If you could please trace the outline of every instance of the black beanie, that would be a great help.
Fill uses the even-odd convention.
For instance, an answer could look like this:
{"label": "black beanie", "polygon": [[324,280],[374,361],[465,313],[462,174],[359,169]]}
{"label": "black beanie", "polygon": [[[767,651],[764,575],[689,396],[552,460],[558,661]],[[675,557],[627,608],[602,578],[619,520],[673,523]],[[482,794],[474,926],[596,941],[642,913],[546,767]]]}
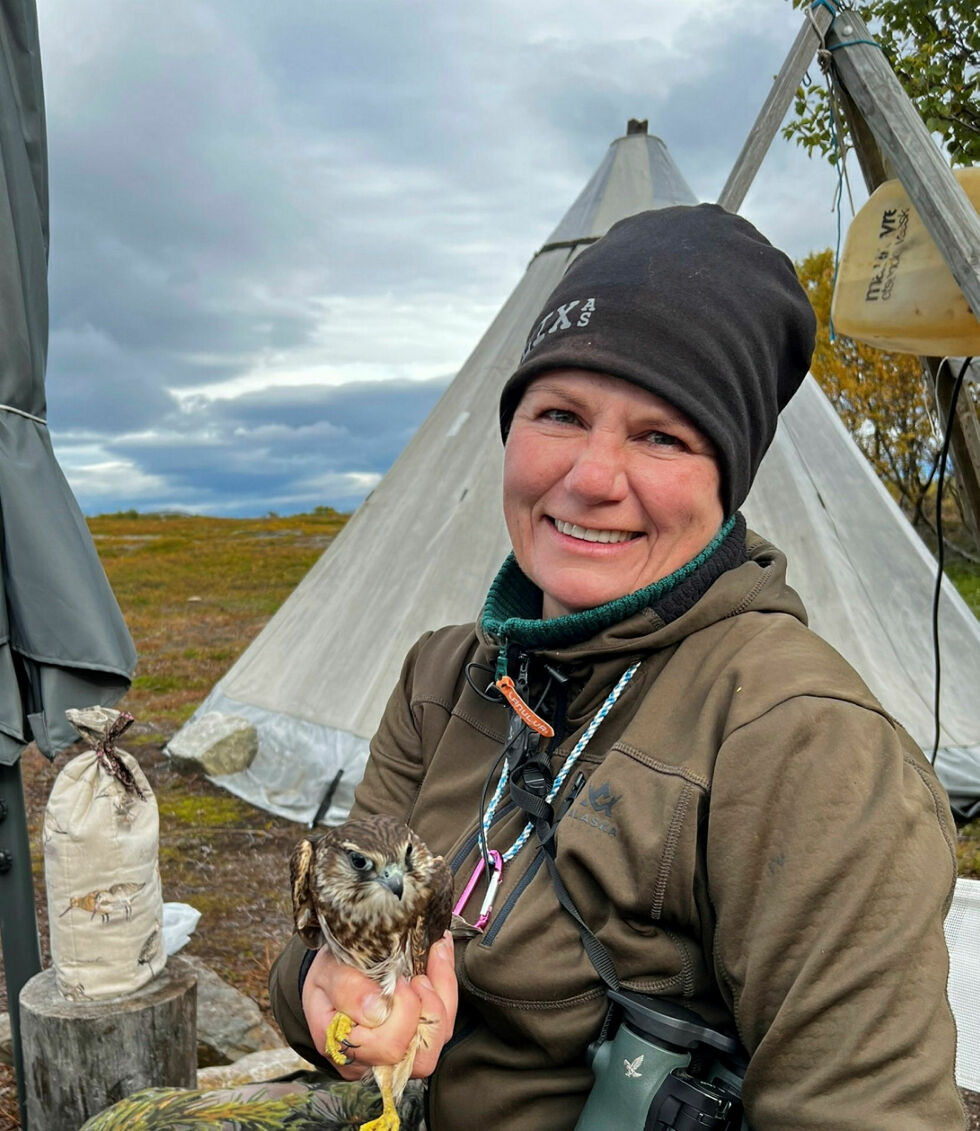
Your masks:
{"label": "black beanie", "polygon": [[531,330],[520,365],[502,389],[499,422],[505,440],[515,410],[529,381],[543,372],[571,367],[618,377],[656,394],[684,412],[717,447],[722,475],[722,500],[726,516],[732,516],[746,498],[761,460],[774,435],[778,416],[807,375],[816,330],[814,312],[787,256],[772,246],[750,223],[714,204],[656,209],[625,218],[572,261]]}

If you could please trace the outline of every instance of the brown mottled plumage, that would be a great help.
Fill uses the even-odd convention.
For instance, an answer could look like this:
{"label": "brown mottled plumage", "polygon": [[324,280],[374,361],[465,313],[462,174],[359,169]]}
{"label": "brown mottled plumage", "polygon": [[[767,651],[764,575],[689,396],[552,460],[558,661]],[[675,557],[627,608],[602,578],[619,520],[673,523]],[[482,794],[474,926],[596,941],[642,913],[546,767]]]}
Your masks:
{"label": "brown mottled plumage", "polygon": [[[338,962],[357,968],[378,983],[384,999],[390,999],[399,978],[424,973],[429,947],[441,938],[451,923],[452,879],[448,867],[407,826],[387,815],[357,818],[325,832],[317,841],[302,840],[289,859],[296,930],[311,950],[324,946]],[[422,1017],[417,1035],[404,1059],[396,1065],[373,1068],[384,1102],[382,1117],[363,1126],[362,1131],[397,1131],[398,1120],[395,1106],[409,1078],[417,1046],[426,1043],[431,1020]],[[352,1027],[351,1019],[338,1012],[327,1030],[327,1051],[337,1063],[346,1063],[346,1037]]]}

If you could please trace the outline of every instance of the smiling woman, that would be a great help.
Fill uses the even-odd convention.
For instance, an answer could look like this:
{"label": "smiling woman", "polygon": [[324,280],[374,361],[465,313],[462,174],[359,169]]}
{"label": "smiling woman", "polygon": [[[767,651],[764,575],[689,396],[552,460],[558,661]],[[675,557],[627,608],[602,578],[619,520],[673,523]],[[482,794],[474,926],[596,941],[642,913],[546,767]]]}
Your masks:
{"label": "smiling woman", "polygon": [[[784,555],[746,527],[739,512],[782,410],[806,376],[815,319],[788,259],[746,222],[712,205],[661,209],[629,217],[575,258],[530,331],[524,356],[502,390],[498,421],[506,444],[503,505],[513,548],[494,579],[478,622],[427,632],[410,651],[379,727],[351,817],[388,813],[411,827],[454,873],[455,936],[431,947],[424,975],[399,983],[385,1011],[372,981],[294,936],[271,971],[270,1000],[287,1040],[323,1071],[356,1087],[372,1066],[400,1062],[425,1016],[431,1038],[415,1057],[413,1075],[428,1078],[428,1131],[590,1131],[693,1126],[760,1131],[954,1131],[964,1124],[953,1077],[955,1030],[945,993],[947,962],[942,920],[954,884],[953,829],[945,794],[921,752],[840,656],[808,629],[801,599],[786,585]],[[727,1077],[708,1070],[715,1056],[695,1056],[681,1078],[668,1071],[628,1119],[618,1107],[633,1079],[660,1080],[655,1051],[595,1083],[589,1049],[617,1030],[622,993],[661,1013],[683,1005],[740,1052]],[[325,1050],[328,1026],[338,1012],[353,1021],[341,1063]]]}
{"label": "smiling woman", "polygon": [[[393,812],[445,856],[463,893],[457,909],[480,925],[458,933],[455,959],[459,1011],[433,1070],[431,1049],[419,1074],[429,1073],[429,1131],[461,1131],[481,1121],[503,1131],[611,1126],[608,1111],[596,1125],[588,1048],[609,1022],[608,988],[680,1001],[711,1025],[728,1026],[743,1044],[746,1065],[741,1100],[728,1093],[709,1125],[724,1128],[949,1131],[963,1127],[953,1079],[954,1027],[945,994],[947,963],[942,924],[955,874],[952,825],[945,795],[916,745],[883,710],[850,666],[808,628],[799,597],[786,585],[784,556],[747,529],[738,509],[773,438],[779,413],[804,380],[814,343],[814,316],[790,262],[748,223],[713,206],[667,208],[630,217],[574,259],[532,326],[521,362],[502,389],[498,421],[505,441],[503,506],[513,549],[493,583],[478,624],[449,627],[424,636],[409,655],[372,747],[353,813]],[[366,986],[339,984],[328,954],[308,960],[295,941],[276,963],[271,996],[287,1038],[308,1057],[322,1059],[322,1033],[333,1008],[358,1019],[359,1064],[374,1064],[389,1040],[395,1052],[422,1009],[423,989],[404,986],[389,1019],[370,1019]],[[435,954],[429,975],[444,1016],[457,1007]],[[676,1126],[654,1110],[618,1127]]]}

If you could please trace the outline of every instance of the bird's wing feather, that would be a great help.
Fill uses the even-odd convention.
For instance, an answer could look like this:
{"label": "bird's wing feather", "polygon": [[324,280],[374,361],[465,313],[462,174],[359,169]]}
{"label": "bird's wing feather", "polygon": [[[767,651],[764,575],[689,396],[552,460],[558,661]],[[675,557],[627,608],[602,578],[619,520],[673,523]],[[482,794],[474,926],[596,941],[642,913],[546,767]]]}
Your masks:
{"label": "bird's wing feather", "polygon": [[318,921],[311,885],[311,880],[315,855],[315,845],[310,841],[305,839],[296,846],[290,857],[290,873],[295,924],[297,932],[309,949],[317,949],[323,944],[324,940]]}
{"label": "bird's wing feather", "polygon": [[441,938],[449,928],[452,915],[452,904],[453,884],[451,872],[442,857],[435,857],[430,870],[430,893],[427,903],[412,932],[411,942],[413,974],[425,973],[429,948]]}

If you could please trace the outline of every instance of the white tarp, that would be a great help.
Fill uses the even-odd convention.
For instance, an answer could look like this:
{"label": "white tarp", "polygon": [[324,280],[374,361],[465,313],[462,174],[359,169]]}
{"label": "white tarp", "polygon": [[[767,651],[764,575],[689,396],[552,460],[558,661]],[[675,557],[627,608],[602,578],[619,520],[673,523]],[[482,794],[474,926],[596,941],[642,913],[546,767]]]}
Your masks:
{"label": "white tarp", "polygon": [[957,1028],[956,1080],[960,1087],[980,1092],[980,881],[961,878],[957,880],[953,903],[945,923],[946,939],[950,954],[950,971],[948,983],[948,993]]}

